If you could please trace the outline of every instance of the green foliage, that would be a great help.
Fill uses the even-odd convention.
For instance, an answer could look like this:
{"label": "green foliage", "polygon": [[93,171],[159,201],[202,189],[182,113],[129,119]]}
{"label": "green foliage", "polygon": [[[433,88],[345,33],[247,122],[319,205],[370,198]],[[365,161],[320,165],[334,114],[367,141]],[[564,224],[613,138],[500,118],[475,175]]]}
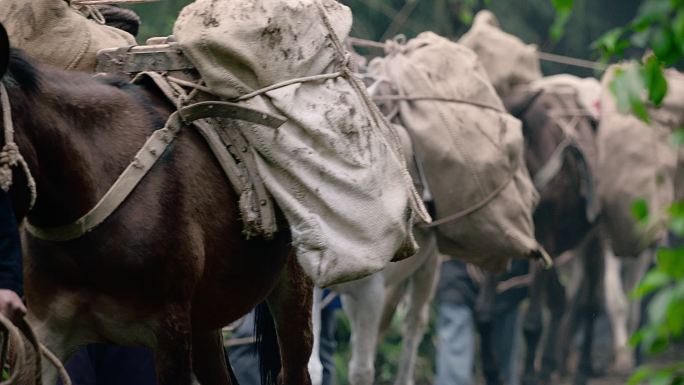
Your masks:
{"label": "green foliage", "polygon": [[684,0],[648,0],[643,2],[635,19],[626,26],[609,31],[596,41],[593,46],[601,53],[604,61],[624,58],[625,52],[630,48],[649,49],[652,53],[639,63],[617,71],[610,86],[615,96],[621,111],[630,112],[644,121],[648,121],[648,108],[660,105],[667,94],[667,82],[663,72],[664,66],[681,64],[684,53]]}
{"label": "green foliage", "polygon": [[574,1],[572,0],[551,0],[553,5],[557,12],[556,18],[550,29],[550,34],[553,41],[559,41],[563,34],[566,25],[569,20],[572,13]]}
{"label": "green foliage", "polygon": [[[616,69],[610,87],[620,111],[630,112],[644,121],[649,122],[648,109],[660,106],[667,95],[668,87],[664,72],[665,66],[682,64],[684,53],[684,0],[647,0],[642,3],[636,18],[626,26],[609,31],[594,43],[594,47],[601,52],[604,61],[623,58],[628,49],[636,48],[652,52],[638,62],[634,62]],[[646,274],[632,294],[633,299],[652,295],[647,311],[646,324],[630,338],[631,346],[642,348],[647,354],[658,354],[666,351],[673,341],[682,339],[684,332],[684,246],[670,248],[664,248],[657,251],[656,266]],[[642,367],[631,376],[628,385],[647,383],[651,385],[684,385],[684,360],[667,367],[659,368]],[[669,208],[669,230],[679,237],[684,237],[684,202],[677,202]],[[648,208],[644,200],[633,204],[633,213],[640,222],[648,221]],[[684,133],[681,128],[674,131],[671,142],[676,145],[684,144]]]}

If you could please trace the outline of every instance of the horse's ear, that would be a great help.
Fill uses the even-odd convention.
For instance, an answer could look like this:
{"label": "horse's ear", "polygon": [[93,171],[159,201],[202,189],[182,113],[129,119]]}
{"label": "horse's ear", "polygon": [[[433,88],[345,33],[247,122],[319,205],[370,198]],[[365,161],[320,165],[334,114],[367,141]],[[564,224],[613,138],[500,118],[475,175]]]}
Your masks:
{"label": "horse's ear", "polygon": [[6,30],[0,22],[0,79],[4,76],[8,68],[9,63],[10,59],[10,44],[8,35]]}

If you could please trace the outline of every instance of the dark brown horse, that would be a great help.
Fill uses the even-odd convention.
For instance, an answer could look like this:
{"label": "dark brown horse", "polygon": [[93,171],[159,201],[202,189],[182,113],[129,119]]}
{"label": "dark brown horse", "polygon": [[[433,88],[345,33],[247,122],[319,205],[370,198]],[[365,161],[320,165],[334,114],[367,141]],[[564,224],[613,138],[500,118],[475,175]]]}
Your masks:
{"label": "dark brown horse", "polygon": [[[553,257],[557,257],[566,251],[579,248],[589,288],[587,297],[581,304],[585,320],[585,335],[582,360],[575,380],[579,385],[585,382],[591,362],[591,352],[593,321],[592,315],[596,313],[599,284],[602,272],[602,250],[595,223],[592,171],[592,164],[595,154],[594,128],[591,118],[576,115],[582,111],[573,90],[555,92],[532,90],[524,88],[515,91],[503,98],[509,112],[522,121],[526,147],[525,152],[526,164],[540,193],[540,202],[534,214],[536,237],[544,247]],[[559,334],[566,310],[566,295],[564,287],[561,283],[556,268],[546,269],[534,265],[530,294],[530,303],[524,320],[523,329],[527,347],[523,379],[523,385],[533,385],[540,381],[548,384],[552,373],[558,368],[558,344],[570,344],[566,337]],[[484,372],[488,385],[501,384],[491,341],[492,304],[496,290],[496,279],[490,276],[478,299],[478,327],[482,335]],[[536,372],[537,347],[541,339],[544,324],[542,314],[544,299],[551,316],[546,335],[540,375]]]}
{"label": "dark brown horse", "polygon": [[[272,239],[244,239],[236,195],[201,136],[188,126],[129,197],[103,224],[78,239],[64,242],[43,241],[24,233],[26,299],[29,307],[29,318],[41,340],[64,361],[81,345],[98,342],[148,346],[154,351],[159,384],[190,385],[193,371],[202,384],[230,384],[218,330],[266,299],[275,323],[282,359],[281,384],[311,384],[306,370],[312,342],[310,326],[311,285],[298,266],[291,251],[289,232],[284,229]],[[0,76],[9,96],[16,141],[37,183],[37,202],[29,212],[25,173],[16,167],[11,193],[17,214],[34,225],[47,228],[71,223],[93,207],[133,158],[153,130],[161,128],[173,109],[163,98],[150,91],[116,78],[95,79],[88,75],[35,66],[4,44],[0,49]],[[44,368],[43,384],[55,384],[55,373]]]}

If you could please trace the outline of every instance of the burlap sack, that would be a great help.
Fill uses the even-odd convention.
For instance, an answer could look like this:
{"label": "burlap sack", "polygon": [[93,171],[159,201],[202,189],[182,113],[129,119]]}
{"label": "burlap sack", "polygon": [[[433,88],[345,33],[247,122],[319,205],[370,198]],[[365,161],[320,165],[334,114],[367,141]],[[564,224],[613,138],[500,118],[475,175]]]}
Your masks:
{"label": "burlap sack", "polygon": [[[410,203],[419,208],[397,140],[388,125],[379,125],[369,112],[370,100],[366,100],[346,77],[335,76],[328,80],[298,82],[240,102],[252,107],[286,116],[289,121],[276,130],[244,124],[242,132],[250,143],[262,178],[288,220],[298,260],[310,277],[321,287],[362,277],[380,270],[397,254],[404,256],[413,254],[415,245],[411,237],[412,212]],[[321,9],[314,0],[240,0],[224,1],[198,0],[183,10],[174,27],[174,34],[185,53],[197,68],[212,91],[225,98],[231,99],[280,82],[311,75],[329,74],[340,70],[345,55],[337,51],[319,12],[324,9],[339,40],[346,39],[352,21],[350,9],[332,0],[321,0]]]}
{"label": "burlap sack", "polygon": [[[665,238],[667,230],[665,224],[667,218],[666,209],[673,202],[675,194],[675,185],[681,185],[681,180],[675,180],[675,172],[678,158],[676,149],[669,140],[673,129],[684,126],[684,77],[672,69],[667,71],[669,90],[661,109],[649,109],[651,123],[647,124],[633,116],[619,112],[613,95],[609,87],[616,67],[611,67],[602,80],[603,91],[601,105],[601,118],[598,135],[599,161],[599,175],[598,194],[602,201],[604,225],[616,256],[635,257],[646,247]],[[648,225],[638,225],[632,209],[635,202],[641,199],[645,200],[649,209],[650,219]]]}
{"label": "burlap sack", "polygon": [[470,30],[460,38],[459,43],[473,50],[478,56],[496,90],[500,95],[504,95],[517,85],[523,85],[542,77],[536,46],[523,43],[520,39],[501,30],[497,19],[491,11],[483,10],[477,14]]}
{"label": "burlap sack", "polygon": [[81,70],[91,72],[95,69],[97,52],[102,49],[127,46],[135,44],[134,36],[115,28],[99,24],[92,20],[87,19],[83,14],[73,8],[64,0],[1,0],[0,5],[0,21],[7,30],[13,47],[22,49],[28,56],[42,63],[65,69]]}
{"label": "burlap sack", "polygon": [[577,111],[578,114],[587,113],[596,121],[600,118],[601,84],[596,78],[581,78],[576,76],[565,74],[549,76],[530,82],[529,87],[532,90],[541,90],[555,92],[562,92],[566,87],[576,94],[577,101],[581,107],[581,111]]}
{"label": "burlap sack", "polygon": [[421,160],[437,211],[436,222],[462,212],[458,219],[451,220],[437,227],[438,243],[441,252],[489,269],[502,270],[510,258],[540,257],[541,248],[534,238],[532,215],[538,196],[524,165],[523,154],[523,140],[520,122],[505,112],[503,104],[497,95],[476,55],[470,49],[427,31],[406,44],[393,47],[387,57],[374,59],[370,64],[369,71],[374,77],[387,80],[396,86],[399,96],[407,96],[409,100],[397,101],[399,111],[398,118],[412,136],[417,157]]}

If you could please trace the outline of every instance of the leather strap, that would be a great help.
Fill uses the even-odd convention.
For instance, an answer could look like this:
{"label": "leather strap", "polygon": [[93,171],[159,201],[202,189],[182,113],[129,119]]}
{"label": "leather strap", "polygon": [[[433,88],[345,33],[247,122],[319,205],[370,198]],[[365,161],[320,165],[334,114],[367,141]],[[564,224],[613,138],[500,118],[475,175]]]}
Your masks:
{"label": "leather strap", "polygon": [[47,228],[36,227],[27,221],[26,228],[31,234],[37,238],[49,241],[67,241],[76,239],[91,231],[107,219],[126,199],[164,153],[168,147],[175,139],[180,129],[196,120],[211,117],[218,117],[242,120],[274,128],[280,127],[286,120],[282,117],[251,109],[237,104],[226,102],[202,102],[184,107],[170,115],[165,127],[154,132],[135,156],[133,160],[97,204],[87,213],[69,225]]}
{"label": "leather strap", "polygon": [[[248,237],[253,235],[262,234],[268,238],[277,232],[277,221],[274,204],[257,170],[256,162],[250,148],[249,144],[236,126],[239,122],[235,120],[227,121],[219,121],[215,119],[196,121],[193,124],[206,141],[230,182],[240,196],[239,202],[245,233]],[[132,82],[137,82],[146,77],[152,80],[155,84],[173,104],[176,104],[183,91],[179,89],[162,74],[152,71],[147,71],[137,75]]]}

